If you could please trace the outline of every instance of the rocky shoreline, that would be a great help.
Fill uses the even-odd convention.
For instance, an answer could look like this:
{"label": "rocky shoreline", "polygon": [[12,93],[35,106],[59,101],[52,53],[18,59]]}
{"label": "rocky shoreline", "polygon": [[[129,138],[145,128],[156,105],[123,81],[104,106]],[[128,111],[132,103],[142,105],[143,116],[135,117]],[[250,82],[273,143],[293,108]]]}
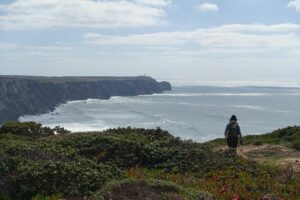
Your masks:
{"label": "rocky shoreline", "polygon": [[77,100],[84,100],[89,98],[102,99],[108,99],[113,96],[132,96],[146,94],[161,93],[164,91],[171,90],[171,84],[167,82],[158,82],[154,79],[146,76],[128,77],[45,77],[23,76],[0,76],[0,125],[7,121],[16,120],[23,115],[31,115],[42,114],[53,110],[57,106],[68,101]]}

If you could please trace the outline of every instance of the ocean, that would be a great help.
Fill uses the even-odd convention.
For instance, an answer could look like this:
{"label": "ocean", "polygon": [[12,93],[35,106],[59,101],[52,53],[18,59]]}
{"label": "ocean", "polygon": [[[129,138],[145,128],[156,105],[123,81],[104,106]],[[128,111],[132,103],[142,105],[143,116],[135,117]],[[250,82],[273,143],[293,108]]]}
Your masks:
{"label": "ocean", "polygon": [[247,86],[235,87],[197,86],[180,86],[172,88],[174,90],[161,94],[145,95],[130,97],[113,97],[108,100],[103,100],[91,99],[80,101],[71,101],[59,106],[52,112],[46,114],[35,116],[24,116],[20,117],[19,121],[35,121],[51,127],[60,126],[75,132],[86,131],[98,131],[110,128],[131,126],[132,127],[153,128],[160,127],[183,139],[189,139],[202,142],[216,138],[223,137],[225,127],[231,115],[233,114],[237,115],[238,119],[243,135],[267,133],[276,129],[296,125],[300,125],[300,88],[294,87],[251,87]]}

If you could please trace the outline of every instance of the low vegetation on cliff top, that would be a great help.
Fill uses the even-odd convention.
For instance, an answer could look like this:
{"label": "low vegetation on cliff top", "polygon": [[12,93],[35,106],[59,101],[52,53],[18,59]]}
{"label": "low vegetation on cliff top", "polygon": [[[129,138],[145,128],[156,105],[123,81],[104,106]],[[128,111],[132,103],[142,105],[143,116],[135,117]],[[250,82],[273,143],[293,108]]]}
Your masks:
{"label": "low vegetation on cliff top", "polygon": [[[32,122],[28,123],[12,122],[1,127],[0,132],[0,199],[47,199],[51,200],[62,199],[109,199],[188,200],[233,199],[237,200],[250,199],[280,200],[299,199],[300,195],[300,174],[291,168],[284,168],[256,162],[239,156],[234,156],[230,151],[214,148],[224,141],[218,140],[203,144],[182,140],[159,128],[155,129],[141,129],[125,128],[111,129],[103,132],[83,133],[71,133],[60,127],[53,129]],[[259,145],[266,143],[282,144],[299,150],[300,132],[300,127],[289,127],[266,135],[245,137],[245,142],[250,144]]]}

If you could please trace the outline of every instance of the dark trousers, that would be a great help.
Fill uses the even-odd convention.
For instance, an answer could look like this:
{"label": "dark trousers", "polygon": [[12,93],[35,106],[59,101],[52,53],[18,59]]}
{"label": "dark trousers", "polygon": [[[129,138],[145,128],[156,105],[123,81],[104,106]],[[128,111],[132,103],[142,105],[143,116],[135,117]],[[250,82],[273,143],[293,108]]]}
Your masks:
{"label": "dark trousers", "polygon": [[237,148],[238,141],[238,137],[227,137],[227,141],[228,147],[235,148]]}

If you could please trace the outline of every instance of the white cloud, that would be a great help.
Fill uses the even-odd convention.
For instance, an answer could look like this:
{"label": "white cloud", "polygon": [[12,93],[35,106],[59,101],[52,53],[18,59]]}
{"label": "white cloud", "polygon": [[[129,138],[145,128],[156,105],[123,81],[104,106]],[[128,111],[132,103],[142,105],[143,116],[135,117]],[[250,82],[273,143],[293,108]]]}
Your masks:
{"label": "white cloud", "polygon": [[44,29],[64,27],[81,27],[104,28],[127,27],[133,27],[159,25],[165,23],[164,17],[166,12],[160,7],[167,4],[170,1],[160,0],[135,0],[137,1],[121,0],[110,1],[102,0],[17,0],[9,4],[0,4],[0,29],[5,30],[21,30]]}
{"label": "white cloud", "polygon": [[293,0],[289,2],[287,6],[290,7],[292,7],[296,9],[296,11],[300,12],[300,0]]}
{"label": "white cloud", "polygon": [[18,47],[19,45],[11,43],[8,43],[0,41],[0,49],[13,49]]}
{"label": "white cloud", "polygon": [[171,0],[135,0],[135,2],[142,4],[156,6],[165,6],[171,3]]}
{"label": "white cloud", "polygon": [[200,11],[202,11],[206,12],[211,11],[216,12],[220,9],[219,8],[217,4],[209,3],[205,3],[201,4],[195,7]]}
{"label": "white cloud", "polygon": [[25,46],[23,47],[27,50],[35,51],[50,52],[67,52],[72,50],[72,48],[68,46],[64,46],[54,45],[52,46]]}
{"label": "white cloud", "polygon": [[17,57],[22,56],[34,56],[32,55],[41,56],[64,56],[71,55],[74,49],[71,47],[63,44],[47,45],[38,45],[18,44],[14,44],[10,43],[0,42],[0,56],[13,56]]}
{"label": "white cloud", "polygon": [[300,25],[298,24],[287,23],[283,24],[268,25],[258,24],[234,24],[224,25],[211,29],[213,30],[226,31],[233,32],[231,31],[238,32],[250,32],[257,33],[261,32],[270,33],[280,33],[289,32],[300,31]]}
{"label": "white cloud", "polygon": [[271,52],[286,49],[288,50],[300,48],[300,38],[298,33],[300,30],[300,25],[294,24],[263,25],[259,24],[251,24],[247,25],[241,24],[235,24],[231,25],[224,25],[222,26],[196,30],[187,32],[161,32],[149,34],[141,34],[122,36],[117,36],[105,35],[94,33],[89,33],[82,35],[87,42],[92,44],[119,45],[128,45],[151,46],[168,46],[172,47],[177,46],[185,50],[186,45],[188,50],[190,45],[196,45],[196,48],[201,51],[206,50],[204,51],[210,50],[211,53],[224,52],[255,52],[261,53],[266,52]]}

